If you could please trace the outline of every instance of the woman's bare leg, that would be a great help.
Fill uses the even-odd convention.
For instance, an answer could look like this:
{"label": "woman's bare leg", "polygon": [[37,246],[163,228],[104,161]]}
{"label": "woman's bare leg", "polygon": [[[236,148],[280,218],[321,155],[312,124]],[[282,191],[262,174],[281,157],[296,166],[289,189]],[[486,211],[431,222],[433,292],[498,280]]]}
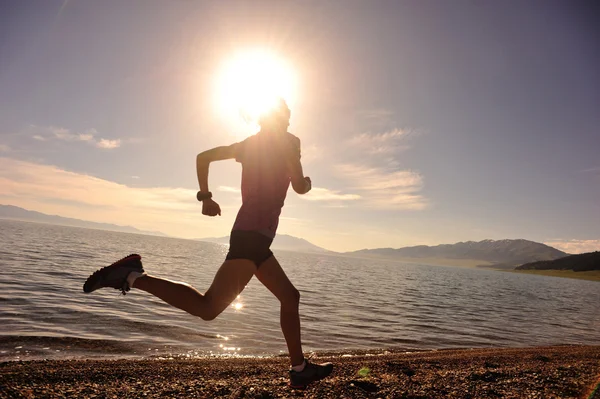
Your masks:
{"label": "woman's bare leg", "polygon": [[141,289],[161,299],[171,305],[206,320],[213,320],[235,300],[249,282],[256,270],[256,265],[252,261],[244,259],[226,260],[217,272],[211,285],[204,295],[188,284],[180,282],[176,282],[166,279],[145,275],[136,279],[132,288]]}
{"label": "woman's bare leg", "polygon": [[304,361],[304,357],[302,349],[301,340],[299,309],[299,301],[300,295],[298,291],[291,282],[274,256],[272,256],[260,265],[255,274],[261,283],[275,295],[279,300],[281,305],[280,312],[280,320],[281,328],[287,344],[292,366],[299,365]]}

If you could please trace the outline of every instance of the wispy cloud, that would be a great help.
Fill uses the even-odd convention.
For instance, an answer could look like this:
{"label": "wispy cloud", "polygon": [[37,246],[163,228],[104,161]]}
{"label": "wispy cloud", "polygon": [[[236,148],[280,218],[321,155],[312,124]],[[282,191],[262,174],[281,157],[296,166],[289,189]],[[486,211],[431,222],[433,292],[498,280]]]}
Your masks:
{"label": "wispy cloud", "polygon": [[14,159],[0,157],[0,203],[12,204],[43,212],[50,213],[87,220],[133,226],[149,230],[160,230],[172,235],[198,236],[199,226],[206,225],[211,229],[220,228],[227,232],[225,224],[232,222],[224,218],[211,219],[201,216],[201,208],[196,200],[196,191],[190,189],[166,187],[136,188],[86,175],[64,170],[54,166],[38,164]]}
{"label": "wispy cloud", "polygon": [[395,129],[390,131],[382,133],[375,134],[363,133],[355,136],[350,139],[350,143],[362,145],[366,143],[382,143],[397,139],[406,135],[410,131],[401,129]]}
{"label": "wispy cloud", "polygon": [[396,128],[382,133],[362,133],[351,138],[347,143],[349,146],[368,154],[377,155],[395,153],[410,148],[405,139],[415,134],[415,130],[409,129],[400,129]]}
{"label": "wispy cloud", "polygon": [[[71,133],[68,129],[55,127],[48,127],[47,130],[57,139],[67,141],[91,141],[97,133],[96,129],[89,129],[82,133]],[[36,136],[41,137],[39,135]]]}
{"label": "wispy cloud", "polygon": [[304,195],[299,198],[305,199],[311,201],[350,201],[357,200],[361,198],[361,196],[356,194],[340,194],[339,191],[331,190],[325,188],[313,187],[310,192]]}
{"label": "wispy cloud", "polygon": [[313,144],[308,146],[302,146],[302,160],[303,164],[309,163],[315,160],[322,159],[325,153],[324,149]]}
{"label": "wispy cloud", "polygon": [[600,166],[596,167],[594,167],[586,169],[580,171],[580,173],[600,173]]}
{"label": "wispy cloud", "polygon": [[[409,128],[393,128],[377,133],[368,132],[356,135],[347,140],[345,144],[344,160],[339,161],[334,170],[337,176],[349,190],[356,192],[362,198],[358,203],[365,206],[385,210],[421,210],[429,207],[429,202],[421,193],[423,186],[423,177],[417,172],[407,169],[400,164],[397,154],[410,148],[408,144],[409,139],[419,134],[416,130]],[[384,110],[373,110],[371,116],[375,119],[389,118],[390,114]],[[364,117],[371,115],[367,113]]]}
{"label": "wispy cloud", "polygon": [[428,201],[419,193],[422,189],[423,185],[423,179],[420,174],[409,170],[388,170],[383,168],[362,166],[351,164],[337,165],[337,170],[341,177],[347,178],[351,179],[352,188],[358,190],[368,205],[383,209],[396,209],[419,210],[425,209],[428,205]]}
{"label": "wispy cloud", "polygon": [[[300,198],[305,200],[312,201],[336,202],[343,201],[350,201],[360,199],[360,195],[354,194],[343,194],[338,191],[334,190],[330,190],[325,188],[313,187],[310,192],[305,195],[300,196]],[[233,193],[240,194],[241,191],[239,187],[224,186],[220,186],[216,189],[221,192]]]}
{"label": "wispy cloud", "polygon": [[121,143],[120,139],[113,140],[103,139],[98,140],[100,141],[95,142],[96,147],[106,149],[112,149],[120,147]]}
{"label": "wispy cloud", "polygon": [[115,139],[97,138],[98,133],[96,129],[91,128],[79,133],[73,132],[68,129],[60,127],[43,127],[32,125],[29,127],[34,130],[35,134],[30,137],[38,141],[46,141],[57,140],[69,142],[84,142],[93,145],[98,148],[105,149],[112,149],[120,147],[121,143],[121,139]]}
{"label": "wispy cloud", "polygon": [[366,119],[384,119],[389,120],[394,114],[394,112],[390,110],[381,108],[377,108],[379,109],[372,109],[364,110],[359,112],[359,116]]}
{"label": "wispy cloud", "polygon": [[381,129],[386,129],[395,124],[393,119],[394,115],[393,111],[386,109],[381,108],[379,109],[370,109],[359,111],[356,116],[357,116],[357,121],[360,125],[369,130],[374,128],[378,130]]}
{"label": "wispy cloud", "polygon": [[10,151],[10,147],[8,145],[4,144],[0,144],[0,152],[8,152]]}
{"label": "wispy cloud", "polygon": [[544,243],[548,245],[568,253],[573,254],[583,253],[596,251],[600,251],[600,239],[594,239],[590,240],[557,240]]}
{"label": "wispy cloud", "polygon": [[284,220],[291,223],[304,225],[307,224],[311,223],[311,220],[309,219],[304,219],[296,218],[292,217],[280,216],[280,220]]}
{"label": "wispy cloud", "polygon": [[217,189],[217,190],[222,192],[237,193],[241,193],[241,192],[240,188],[233,187],[229,186],[219,186]]}
{"label": "wispy cloud", "polygon": [[0,194],[27,197],[34,193],[37,198],[58,199],[67,199],[89,205],[110,205],[114,202],[118,204],[127,202],[135,205],[136,208],[159,209],[190,209],[196,206],[195,197],[196,191],[179,188],[131,188],[127,186],[91,176],[63,170],[54,166],[38,164],[7,158],[0,158],[0,177],[1,185]]}

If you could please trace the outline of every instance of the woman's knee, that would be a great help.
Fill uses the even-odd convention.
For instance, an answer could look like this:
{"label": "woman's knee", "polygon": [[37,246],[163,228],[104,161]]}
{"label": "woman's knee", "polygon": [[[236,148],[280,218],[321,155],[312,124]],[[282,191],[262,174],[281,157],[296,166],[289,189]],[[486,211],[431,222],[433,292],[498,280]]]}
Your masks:
{"label": "woman's knee", "polygon": [[211,321],[218,317],[223,311],[226,307],[221,307],[215,306],[215,303],[209,297],[205,296],[203,306],[197,308],[194,315],[200,318],[205,321]]}
{"label": "woman's knee", "polygon": [[300,298],[300,293],[295,287],[288,292],[287,292],[285,296],[282,298],[281,302],[282,306],[287,307],[291,307],[296,308],[299,306]]}
{"label": "woman's knee", "polygon": [[222,312],[222,310],[216,310],[211,307],[209,308],[199,309],[194,315],[201,318],[202,320],[207,321],[211,321],[217,318]]}
{"label": "woman's knee", "polygon": [[199,316],[202,320],[207,321],[211,321],[215,319],[218,315],[219,314],[213,311],[208,311],[206,312],[201,312],[203,313],[196,315]]}

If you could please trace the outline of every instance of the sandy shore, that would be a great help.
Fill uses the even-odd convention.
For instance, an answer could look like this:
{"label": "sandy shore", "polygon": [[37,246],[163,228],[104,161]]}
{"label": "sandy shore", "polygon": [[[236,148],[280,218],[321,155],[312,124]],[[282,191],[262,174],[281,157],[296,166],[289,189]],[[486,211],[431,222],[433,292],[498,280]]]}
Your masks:
{"label": "sandy shore", "polygon": [[593,390],[600,381],[600,346],[557,346],[521,349],[484,349],[380,354],[344,356],[330,354],[316,356],[313,360],[335,362],[336,368],[331,377],[313,385],[304,391],[292,390],[287,385],[287,358],[255,359],[143,360],[85,360],[8,362],[0,364],[0,398],[60,397],[111,398],[158,397],[197,398],[268,398],[291,397],[324,398],[401,398],[410,399],[447,398],[600,398],[600,392],[592,394]]}

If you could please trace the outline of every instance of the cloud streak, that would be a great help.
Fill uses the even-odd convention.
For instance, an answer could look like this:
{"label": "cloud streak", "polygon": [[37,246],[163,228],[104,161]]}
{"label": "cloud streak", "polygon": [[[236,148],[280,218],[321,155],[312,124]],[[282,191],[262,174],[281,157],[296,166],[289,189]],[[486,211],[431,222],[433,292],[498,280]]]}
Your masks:
{"label": "cloud streak", "polygon": [[[419,133],[411,128],[393,128],[380,133],[362,133],[354,136],[345,143],[344,160],[339,161],[333,172],[347,189],[354,191],[361,199],[356,203],[366,207],[384,210],[423,210],[429,206],[429,202],[421,193],[424,185],[422,176],[415,171],[403,169],[398,161],[397,154],[409,148],[407,139]],[[383,110],[375,113],[374,118],[389,117],[388,113]],[[359,158],[360,163],[356,162]]]}
{"label": "cloud streak", "polygon": [[356,194],[340,194],[339,191],[331,190],[325,188],[313,187],[310,192],[305,195],[302,195],[300,198],[311,201],[352,201],[357,200],[361,198],[361,196]]}
{"label": "cloud streak", "polygon": [[396,129],[381,133],[364,133],[354,136],[348,141],[348,145],[363,152],[374,155],[389,154],[408,149],[409,147],[407,144],[403,143],[404,139],[415,134],[415,131],[410,129],[400,129],[396,128]]}
{"label": "cloud streak", "polygon": [[241,193],[241,189],[239,187],[223,186],[219,186],[217,189],[218,191],[231,193],[235,193],[239,194]]}
{"label": "cloud streak", "polygon": [[108,150],[117,148],[121,146],[121,139],[114,139],[98,138],[96,137],[98,133],[95,129],[91,128],[81,133],[72,132],[68,129],[59,127],[41,127],[33,125],[31,127],[36,130],[41,130],[32,136],[33,139],[39,141],[47,141],[56,140],[68,142],[84,142],[101,149],[106,149]]}
{"label": "cloud streak", "polygon": [[227,219],[209,219],[201,216],[200,207],[195,199],[196,191],[191,189],[165,187],[135,188],[91,176],[68,171],[53,166],[0,157],[0,203],[16,205],[48,213],[59,214],[64,216],[99,222],[130,225],[147,230],[158,230],[174,235],[194,237],[199,235],[199,226],[206,225],[212,230],[222,228]]}
{"label": "cloud streak", "polygon": [[427,208],[429,204],[427,200],[419,193],[422,189],[423,185],[423,180],[420,174],[409,170],[402,170],[390,171],[383,168],[373,167],[366,167],[350,164],[337,165],[337,170],[340,176],[347,178],[352,177],[352,188],[358,190],[368,206],[384,209],[407,210],[421,210]]}
{"label": "cloud streak", "polygon": [[120,147],[121,143],[121,139],[111,140],[105,139],[101,139],[95,143],[96,147],[104,149],[112,149]]}
{"label": "cloud streak", "polygon": [[571,254],[576,254],[596,251],[600,251],[600,239],[594,239],[592,240],[559,240],[547,242],[545,244]]}
{"label": "cloud streak", "polygon": [[580,171],[580,173],[591,173],[593,174],[600,173],[600,166],[597,166],[599,167],[595,167],[586,169]]}

